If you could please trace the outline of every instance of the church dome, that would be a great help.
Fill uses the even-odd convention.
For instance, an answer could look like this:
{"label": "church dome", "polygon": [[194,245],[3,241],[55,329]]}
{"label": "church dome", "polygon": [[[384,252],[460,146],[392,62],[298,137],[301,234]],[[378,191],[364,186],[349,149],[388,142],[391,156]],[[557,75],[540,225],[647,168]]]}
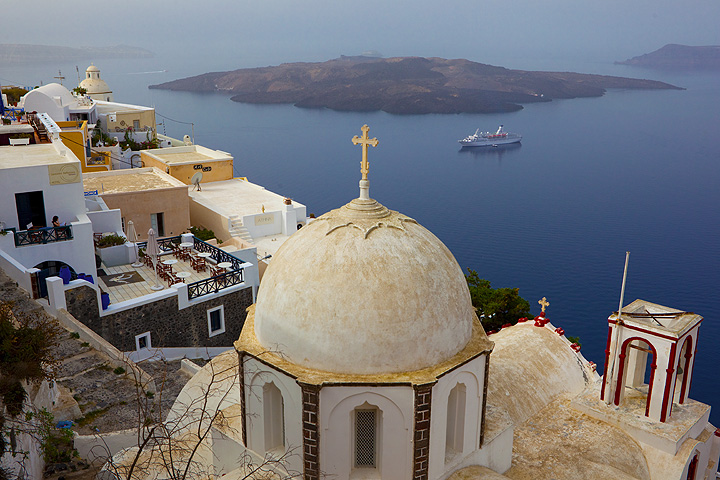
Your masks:
{"label": "church dome", "polygon": [[86,78],[79,83],[79,87],[84,88],[89,96],[97,100],[105,100],[112,101],[112,93],[107,83],[100,78],[100,72],[99,68],[91,64],[86,70]]}
{"label": "church dome", "polygon": [[448,248],[434,235],[411,218],[386,208],[362,193],[361,197],[318,218],[291,236],[277,252],[264,275],[257,299],[254,321],[256,337],[262,346],[303,367],[338,373],[375,374],[414,371],[438,364],[459,352],[470,340],[474,313],[466,281],[461,269]]}

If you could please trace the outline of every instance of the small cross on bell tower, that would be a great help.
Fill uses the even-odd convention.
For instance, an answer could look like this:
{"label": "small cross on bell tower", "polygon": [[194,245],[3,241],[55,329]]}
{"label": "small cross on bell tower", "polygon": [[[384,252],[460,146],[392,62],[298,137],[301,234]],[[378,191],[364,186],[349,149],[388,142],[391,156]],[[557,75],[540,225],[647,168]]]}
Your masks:
{"label": "small cross on bell tower", "polygon": [[547,307],[551,304],[547,301],[546,297],[543,297],[542,299],[537,302],[541,305],[541,311],[544,315],[545,311],[546,307]]}
{"label": "small cross on bell tower", "polygon": [[363,133],[363,137],[354,136],[351,142],[355,145],[362,144],[362,154],[361,169],[362,177],[360,181],[360,199],[369,200],[369,182],[367,176],[369,172],[369,164],[367,156],[368,146],[376,147],[378,144],[377,138],[370,139],[368,135],[369,129],[368,125],[366,123],[361,129]]}

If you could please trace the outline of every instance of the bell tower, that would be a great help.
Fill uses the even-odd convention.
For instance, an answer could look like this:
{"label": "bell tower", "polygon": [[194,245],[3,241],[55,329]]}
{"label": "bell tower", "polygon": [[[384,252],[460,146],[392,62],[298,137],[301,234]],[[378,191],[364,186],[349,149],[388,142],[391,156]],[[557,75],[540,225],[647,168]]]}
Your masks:
{"label": "bell tower", "polygon": [[601,389],[601,399],[611,404],[664,423],[671,416],[673,403],[682,404],[687,401],[691,384],[699,327],[703,319],[700,315],[659,305],[638,299],[621,309],[621,314],[615,312],[608,318],[609,326],[603,382]]}

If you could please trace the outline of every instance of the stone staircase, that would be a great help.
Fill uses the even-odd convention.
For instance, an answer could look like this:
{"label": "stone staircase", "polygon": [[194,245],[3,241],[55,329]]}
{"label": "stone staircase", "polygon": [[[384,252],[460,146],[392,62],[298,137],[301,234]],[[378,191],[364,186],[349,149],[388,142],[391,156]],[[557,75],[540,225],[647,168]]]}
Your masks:
{"label": "stone staircase", "polygon": [[229,234],[233,237],[239,238],[245,242],[249,243],[253,243],[253,239],[247,228],[243,225],[242,220],[238,215],[232,215],[228,217],[229,222],[228,223]]}

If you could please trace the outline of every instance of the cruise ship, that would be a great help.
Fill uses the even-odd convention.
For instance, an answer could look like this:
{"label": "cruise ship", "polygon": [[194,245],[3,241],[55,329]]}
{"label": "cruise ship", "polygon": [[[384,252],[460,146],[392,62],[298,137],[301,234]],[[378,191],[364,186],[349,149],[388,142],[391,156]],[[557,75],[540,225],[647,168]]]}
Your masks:
{"label": "cruise ship", "polygon": [[480,132],[479,127],[474,134],[470,135],[463,139],[458,141],[463,147],[492,146],[496,146],[504,144],[519,143],[523,137],[520,134],[504,132],[503,125],[500,125],[498,129],[495,133],[485,132]]}

